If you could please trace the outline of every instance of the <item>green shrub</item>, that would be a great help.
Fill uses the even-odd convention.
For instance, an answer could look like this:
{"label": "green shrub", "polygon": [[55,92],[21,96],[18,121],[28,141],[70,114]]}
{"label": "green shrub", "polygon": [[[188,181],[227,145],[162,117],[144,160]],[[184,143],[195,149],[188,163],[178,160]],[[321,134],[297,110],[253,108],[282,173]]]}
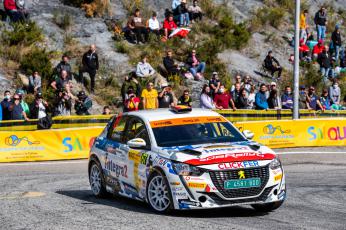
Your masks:
{"label": "green shrub", "polygon": [[35,22],[29,22],[28,24],[18,23],[14,23],[13,26],[13,30],[5,30],[2,35],[2,41],[9,46],[21,44],[25,46],[29,46],[33,44],[42,40],[42,33],[41,29],[37,26]]}
{"label": "green shrub", "polygon": [[72,24],[72,20],[71,16],[67,13],[61,14],[59,12],[55,11],[53,15],[53,22],[59,27],[64,30],[67,30]]}
{"label": "green shrub", "polygon": [[29,52],[29,53],[24,56],[20,62],[20,66],[23,71],[24,71],[28,74],[32,74],[34,70],[35,71],[38,71],[42,78],[46,79],[50,79],[52,74],[52,66],[50,60],[50,53],[43,49],[35,48]]}
{"label": "green shrub", "polygon": [[115,47],[116,51],[120,53],[127,54],[131,51],[130,50],[129,46],[126,41],[120,41],[115,43]]}
{"label": "green shrub", "polygon": [[262,7],[264,8],[260,8],[255,12],[253,17],[251,21],[251,26],[252,30],[256,30],[268,24],[276,28],[280,26],[283,21],[285,15],[285,11],[282,8],[278,7],[272,7],[270,8],[266,7]]}

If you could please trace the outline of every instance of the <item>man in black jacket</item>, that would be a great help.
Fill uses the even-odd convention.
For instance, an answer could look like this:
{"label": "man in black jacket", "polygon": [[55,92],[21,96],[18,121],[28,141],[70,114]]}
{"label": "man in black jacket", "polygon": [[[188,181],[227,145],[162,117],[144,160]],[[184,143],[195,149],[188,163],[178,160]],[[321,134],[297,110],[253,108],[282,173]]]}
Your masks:
{"label": "man in black jacket", "polygon": [[321,40],[319,39],[325,40],[326,27],[327,21],[327,16],[326,9],[325,7],[321,7],[319,11],[316,12],[314,19],[315,25],[316,23],[317,36],[317,40]]}
{"label": "man in black jacket", "polygon": [[317,60],[320,66],[320,70],[325,83],[328,77],[333,77],[333,71],[332,64],[333,60],[330,54],[329,53],[329,47],[327,46],[325,46],[325,48],[322,53],[320,53]]}
{"label": "man in black jacket", "polygon": [[277,59],[272,56],[272,51],[269,51],[267,56],[266,57],[264,61],[264,67],[269,70],[271,71],[271,75],[273,76],[275,72],[278,72],[278,78],[282,77],[281,76],[282,70],[282,66],[281,68],[280,64]]}
{"label": "man in black jacket", "polygon": [[173,56],[172,51],[170,50],[167,51],[167,56],[163,58],[163,62],[164,66],[168,72],[169,75],[178,75],[180,70],[178,66],[175,62],[172,56]]}
{"label": "man in black jacket", "polygon": [[331,39],[332,41],[335,53],[335,60],[337,61],[339,60],[339,56],[340,50],[342,44],[340,30],[339,25],[336,25],[335,28],[335,30],[333,31]]}
{"label": "man in black jacket", "polygon": [[59,64],[55,67],[55,74],[58,76],[60,76],[62,70],[65,70],[68,74],[68,79],[71,80],[72,80],[72,69],[70,64],[69,63],[69,57],[67,55],[64,55],[63,54],[62,59]]}
{"label": "man in black jacket", "polygon": [[82,62],[82,66],[79,72],[79,76],[83,83],[84,83],[83,73],[86,72],[89,74],[91,81],[91,93],[94,93],[95,82],[95,78],[97,70],[99,69],[99,65],[98,56],[96,52],[96,47],[93,43],[90,47],[89,51],[84,54],[83,57]]}

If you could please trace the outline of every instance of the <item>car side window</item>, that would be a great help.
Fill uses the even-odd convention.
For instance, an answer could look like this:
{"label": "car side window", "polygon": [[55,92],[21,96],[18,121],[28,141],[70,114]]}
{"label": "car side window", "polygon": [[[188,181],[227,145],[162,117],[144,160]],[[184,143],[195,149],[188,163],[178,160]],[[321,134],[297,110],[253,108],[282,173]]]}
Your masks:
{"label": "car side window", "polygon": [[128,120],[128,118],[126,117],[121,117],[119,121],[117,118],[113,124],[113,127],[112,127],[108,136],[108,138],[112,140],[117,142],[124,143],[124,136],[125,132],[126,124]]}
{"label": "car side window", "polygon": [[125,137],[125,142],[137,138],[142,138],[147,144],[147,148],[150,148],[150,142],[149,135],[146,128],[144,123],[139,119],[135,118],[133,118],[129,123]]}

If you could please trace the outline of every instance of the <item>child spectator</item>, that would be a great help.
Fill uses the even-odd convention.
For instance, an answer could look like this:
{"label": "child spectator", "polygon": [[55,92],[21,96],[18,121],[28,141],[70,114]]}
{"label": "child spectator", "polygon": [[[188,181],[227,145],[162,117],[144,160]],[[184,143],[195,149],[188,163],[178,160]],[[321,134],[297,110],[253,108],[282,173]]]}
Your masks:
{"label": "child spectator", "polygon": [[148,82],[147,85],[146,89],[143,90],[141,95],[142,99],[143,108],[146,109],[157,109],[158,107],[158,93],[155,88],[154,90],[154,85],[152,82]]}
{"label": "child spectator", "polygon": [[197,21],[198,20],[202,20],[203,14],[202,9],[197,5],[198,1],[197,0],[193,0],[193,5],[190,5],[188,8],[189,15],[191,22]]}
{"label": "child spectator", "polygon": [[211,93],[210,88],[206,83],[203,87],[202,92],[200,98],[200,108],[205,109],[215,109],[216,107],[214,102],[212,98],[211,97]]}
{"label": "child spectator", "polygon": [[134,15],[129,18],[127,25],[130,30],[136,35],[136,41],[138,45],[140,41],[141,42],[144,43],[148,41],[148,32],[146,28],[145,29],[144,21],[140,14],[140,10],[138,9],[136,9]]}
{"label": "child spectator", "polygon": [[169,18],[165,18],[163,26],[164,30],[165,39],[168,40],[170,34],[176,29],[177,29],[177,25],[175,23],[173,19],[173,15],[171,14],[167,17]]}
{"label": "child spectator", "polygon": [[317,40],[321,40],[319,39],[325,40],[326,37],[325,36],[326,31],[327,17],[326,8],[322,6],[319,11],[316,12],[314,19],[314,21],[316,25],[317,35]]}
{"label": "child spectator", "polygon": [[214,97],[214,102],[216,106],[217,109],[229,109],[229,108],[231,104],[232,109],[235,110],[236,110],[236,107],[234,101],[233,101],[231,96],[229,92],[227,92],[224,85],[220,85],[220,88],[218,92],[217,91]]}
{"label": "child spectator", "polygon": [[102,115],[110,115],[111,113],[110,107],[108,106],[104,106],[103,110]]}
{"label": "child spectator", "polygon": [[90,115],[89,109],[91,109],[92,105],[92,100],[86,95],[84,91],[80,91],[77,95],[77,97],[74,108],[75,108],[77,116],[78,115]]}
{"label": "child spectator", "polygon": [[21,98],[19,94],[16,93],[13,98],[13,103],[12,101],[9,107],[10,116],[10,120],[22,120],[29,121],[29,119],[26,113],[23,109],[23,108],[20,103]]}
{"label": "child spectator", "polygon": [[183,105],[187,106],[192,107],[192,100],[189,94],[190,94],[189,91],[190,90],[184,90],[183,95],[179,98],[178,103],[178,105]]}
{"label": "child spectator", "polygon": [[266,110],[268,109],[268,105],[266,95],[267,87],[266,85],[262,83],[260,86],[260,90],[257,94],[256,92],[255,100],[256,108],[258,110]]}
{"label": "child spectator", "polygon": [[96,45],[92,44],[90,47],[89,51],[85,52],[82,59],[82,66],[79,71],[79,80],[80,78],[82,82],[84,85],[84,80],[83,73],[86,72],[89,74],[91,82],[91,86],[90,91],[93,95],[94,91],[95,85],[95,79],[96,73],[99,68],[99,65],[98,56],[96,52]]}
{"label": "child spectator", "polygon": [[329,87],[329,96],[332,102],[332,104],[336,104],[340,105],[341,95],[341,90],[336,79],[333,79],[333,83],[332,86]]}
{"label": "child spectator", "polygon": [[205,62],[200,62],[197,56],[196,55],[196,50],[192,50],[191,54],[188,56],[187,61],[186,63],[189,69],[189,70],[193,76],[194,76],[195,80],[202,80],[203,78],[203,76],[206,66]]}
{"label": "child spectator", "polygon": [[2,116],[2,120],[10,120],[11,116],[11,114],[9,110],[9,108],[11,104],[11,94],[9,90],[6,90],[4,93],[4,98],[1,102]]}
{"label": "child spectator", "polygon": [[41,82],[41,78],[38,73],[37,71],[34,71],[32,75],[29,76],[29,81],[28,92],[30,93],[34,93],[34,94],[42,92],[41,91],[42,84]]}
{"label": "child spectator", "polygon": [[290,86],[286,86],[285,89],[285,91],[281,98],[282,106],[283,109],[293,109],[293,102],[294,102],[291,88]]}
{"label": "child spectator", "polygon": [[172,89],[170,85],[166,86],[163,86],[163,88],[161,92],[160,92],[158,96],[159,104],[159,108],[171,108],[169,107],[174,106],[174,98],[172,93]]}
{"label": "child spectator", "polygon": [[159,42],[160,36],[160,24],[157,18],[157,13],[155,12],[153,12],[152,17],[149,19],[148,24],[149,31],[154,34],[155,34]]}
{"label": "child spectator", "polygon": [[335,59],[338,63],[339,60],[339,56],[340,50],[342,44],[340,30],[340,26],[338,25],[336,25],[331,37],[333,49],[335,53]]}
{"label": "child spectator", "polygon": [[280,65],[280,64],[277,59],[272,56],[272,51],[269,51],[264,61],[264,67],[270,71],[272,76],[276,73],[274,72],[278,72],[278,78],[281,78],[282,68]]}
{"label": "child spectator", "polygon": [[136,95],[134,90],[132,88],[128,88],[130,89],[127,92],[128,97],[125,101],[124,106],[124,112],[131,111],[137,111],[139,110],[140,98]]}
{"label": "child spectator", "polygon": [[209,86],[211,90],[211,94],[213,97],[218,93],[221,86],[221,83],[217,72],[213,72],[211,80],[209,82]]}
{"label": "child spectator", "polygon": [[323,110],[330,110],[331,108],[331,102],[330,98],[328,94],[328,91],[325,89],[323,89],[320,99],[320,102],[322,106]]}

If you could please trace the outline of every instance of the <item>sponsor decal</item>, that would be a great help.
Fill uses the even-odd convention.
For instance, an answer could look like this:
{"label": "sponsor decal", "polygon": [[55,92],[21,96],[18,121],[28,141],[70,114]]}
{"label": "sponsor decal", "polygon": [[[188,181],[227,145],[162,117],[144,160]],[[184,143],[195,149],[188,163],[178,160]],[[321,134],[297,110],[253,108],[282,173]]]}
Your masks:
{"label": "sponsor decal", "polygon": [[117,177],[121,176],[126,178],[128,177],[127,172],[127,165],[121,166],[115,163],[111,160],[107,160],[105,164],[105,169],[109,171],[114,172],[116,174],[116,178]]}
{"label": "sponsor decal", "polygon": [[202,207],[201,203],[199,202],[192,201],[187,199],[186,200],[182,199],[179,199],[178,202],[180,207],[181,204],[184,208],[186,204],[188,206]]}
{"label": "sponsor decal", "polygon": [[205,148],[203,151],[203,152],[208,153],[227,152],[226,151],[232,152],[230,151],[242,151],[240,150],[246,151],[250,149],[246,146],[242,147],[235,147],[219,148]]}
{"label": "sponsor decal", "polygon": [[177,175],[173,168],[171,163],[167,163],[166,165],[169,171],[169,173],[174,174],[172,175]]}
{"label": "sponsor decal", "polygon": [[260,140],[269,140],[274,141],[272,140],[286,142],[291,139],[293,139],[295,136],[291,134],[291,130],[282,128],[281,126],[275,126],[271,124],[267,124],[269,125],[264,126],[262,131],[264,135],[260,136],[259,139]]}
{"label": "sponsor decal", "polygon": [[175,192],[183,191],[185,189],[182,187],[177,187],[175,186],[170,189]]}
{"label": "sponsor decal", "polygon": [[187,125],[192,124],[209,123],[222,122],[226,122],[228,121],[224,118],[220,116],[216,116],[214,117],[201,117],[181,118],[165,120],[155,121],[150,122],[151,127],[154,128],[165,127],[172,126]]}
{"label": "sponsor decal", "polygon": [[168,161],[160,157],[157,157],[153,160],[154,164],[162,166],[166,165],[166,164]]}
{"label": "sponsor decal", "polygon": [[275,155],[270,153],[263,153],[265,154],[253,152],[244,152],[242,153],[230,153],[215,155],[209,156],[204,158],[187,160],[187,161],[183,162],[185,163],[193,165],[205,165],[223,163],[233,162],[242,161],[246,161],[267,160],[271,160],[275,158]]}
{"label": "sponsor decal", "polygon": [[128,156],[129,160],[136,162],[134,163],[139,163],[141,159],[140,151],[136,150],[130,149],[128,153]]}
{"label": "sponsor decal", "polygon": [[316,128],[313,126],[312,126],[308,128],[308,133],[311,137],[310,136],[309,141],[322,140],[341,141],[346,139],[346,126],[342,127],[338,126],[325,128],[326,129]]}
{"label": "sponsor decal", "polygon": [[204,181],[204,179],[199,177],[188,176],[184,176],[184,179],[187,181]]}
{"label": "sponsor decal", "polygon": [[199,183],[193,182],[189,182],[188,185],[188,187],[192,188],[203,189],[205,188],[207,184],[205,183]]}
{"label": "sponsor decal", "polygon": [[142,153],[140,161],[141,164],[146,165],[147,161],[149,155],[146,153]]}
{"label": "sponsor decal", "polygon": [[218,164],[218,168],[222,170],[229,169],[234,169],[245,168],[254,167],[258,167],[259,165],[258,161],[245,161],[243,162],[234,162],[222,163]]}
{"label": "sponsor decal", "polygon": [[279,169],[273,170],[274,175],[276,175],[280,173],[282,173],[282,172],[281,168],[277,168]]}
{"label": "sponsor decal", "polygon": [[245,171],[242,170],[238,172],[239,179],[245,179],[246,178],[245,175]]}
{"label": "sponsor decal", "polygon": [[176,186],[180,185],[182,183],[178,182],[170,182],[171,185]]}
{"label": "sponsor decal", "polygon": [[282,174],[279,174],[275,176],[274,179],[275,182],[280,181],[282,178]]}
{"label": "sponsor decal", "polygon": [[289,130],[284,130],[281,126],[277,126],[275,127],[271,124],[268,125],[263,128],[263,133],[266,134],[272,135],[273,134],[278,133],[283,134],[292,132]]}
{"label": "sponsor decal", "polygon": [[177,197],[175,198],[178,199],[188,199],[188,194],[185,192],[177,192],[173,191],[173,196]]}
{"label": "sponsor decal", "polygon": [[123,183],[124,191],[125,194],[132,197],[132,198],[136,198],[139,197],[138,194],[137,189],[132,186],[126,183]]}

